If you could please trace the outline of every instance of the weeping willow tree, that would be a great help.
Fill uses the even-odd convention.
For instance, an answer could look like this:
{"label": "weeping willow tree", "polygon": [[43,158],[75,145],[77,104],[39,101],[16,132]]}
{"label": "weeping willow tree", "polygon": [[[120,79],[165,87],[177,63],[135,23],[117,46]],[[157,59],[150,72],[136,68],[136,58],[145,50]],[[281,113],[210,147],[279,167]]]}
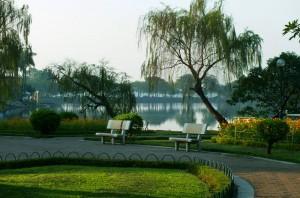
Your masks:
{"label": "weeping willow tree", "polygon": [[247,30],[239,35],[236,35],[235,28],[232,21],[232,18],[225,15],[222,10],[222,0],[217,1],[212,9],[207,10],[205,0],[195,0],[191,2],[189,10],[181,9],[173,9],[168,6],[161,10],[156,10],[148,12],[145,16],[141,17],[139,27],[139,46],[145,39],[146,43],[146,59],[142,67],[142,76],[149,77],[166,75],[170,78],[175,74],[191,73],[195,83],[189,88],[198,95],[209,111],[219,123],[227,123],[227,121],[212,105],[204,93],[203,84],[204,80],[211,72],[216,71],[216,69],[224,71],[227,77],[234,75],[239,76],[250,67],[261,63],[261,45],[262,39],[256,34],[251,31]]}
{"label": "weeping willow tree", "polygon": [[104,107],[107,115],[111,117],[114,117],[119,114],[132,112],[131,111],[135,108],[136,102],[134,94],[127,76],[125,73],[117,73],[107,66],[108,63],[104,61],[100,61],[99,65],[83,63],[79,64],[74,61],[70,60],[61,65],[55,65],[51,68],[54,73],[54,79],[59,85],[60,89],[66,93],[72,93],[75,97],[75,95],[79,95],[83,97],[83,101],[88,101],[83,106],[84,111],[89,108],[97,109],[99,107]]}
{"label": "weeping willow tree", "polygon": [[[0,106],[10,97],[11,97],[15,94],[17,94],[20,87],[20,82],[18,76],[19,67],[19,63],[22,52],[24,48],[27,48],[28,44],[28,38],[30,30],[31,16],[28,12],[28,6],[24,5],[19,8],[16,7],[13,0],[0,0],[0,93]],[[12,91],[17,91],[15,93]]]}

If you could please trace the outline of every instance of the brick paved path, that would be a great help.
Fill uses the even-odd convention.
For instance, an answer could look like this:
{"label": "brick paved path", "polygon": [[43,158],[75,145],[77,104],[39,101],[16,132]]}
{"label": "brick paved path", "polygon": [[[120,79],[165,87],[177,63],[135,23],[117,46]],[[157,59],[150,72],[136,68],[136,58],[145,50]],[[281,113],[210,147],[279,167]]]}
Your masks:
{"label": "brick paved path", "polygon": [[190,152],[188,153],[182,150],[176,152],[173,148],[169,148],[137,145],[120,145],[100,144],[100,142],[89,141],[85,141],[80,137],[68,137],[46,138],[15,137],[5,136],[0,136],[0,155],[3,159],[10,153],[17,155],[23,152],[30,154],[34,152],[42,153],[46,151],[53,153],[57,151],[60,151],[64,153],[76,152],[82,154],[89,152],[94,153],[96,156],[103,152],[112,155],[118,153],[122,153],[128,156],[134,153],[138,153],[140,156],[144,157],[150,154],[154,154],[158,156],[171,155],[175,157],[180,157],[184,155],[188,155],[192,158],[196,157],[225,163],[232,169],[234,174],[243,178],[252,184],[255,190],[255,196],[260,198],[264,197],[268,198],[272,197],[285,198],[300,198],[300,164],[297,164],[257,158],[244,156],[240,156],[210,152]]}

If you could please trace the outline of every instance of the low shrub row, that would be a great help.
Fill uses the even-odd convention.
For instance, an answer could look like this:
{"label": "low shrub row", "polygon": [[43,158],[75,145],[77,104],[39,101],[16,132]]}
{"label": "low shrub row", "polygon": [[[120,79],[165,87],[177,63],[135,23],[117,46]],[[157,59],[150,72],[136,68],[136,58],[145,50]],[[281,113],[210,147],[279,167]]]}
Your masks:
{"label": "low shrub row", "polygon": [[[61,120],[60,124],[55,133],[55,135],[69,136],[80,135],[94,135],[96,131],[106,131],[107,120],[99,119],[75,119],[71,120]],[[10,119],[0,120],[0,134],[7,135],[16,135],[35,136],[37,135],[36,131],[33,128],[29,120],[30,119],[22,118],[14,118]]]}
{"label": "low shrub row", "polygon": [[[106,128],[107,124],[107,120],[103,119],[79,119],[78,115],[74,113],[70,112],[64,112],[59,114],[52,110],[45,109],[41,109],[33,112],[30,117],[29,120],[25,118],[16,118],[4,120],[0,121],[0,133],[3,134],[36,136],[70,135],[93,135],[99,131],[103,132],[108,131]],[[141,134],[143,126],[143,121],[141,117],[137,114],[131,113],[126,114],[121,114],[112,119],[125,120],[131,120],[131,124],[130,128],[127,133],[129,140],[133,140],[136,136]]]}
{"label": "low shrub row", "polygon": [[[242,139],[238,139],[231,137],[227,137],[215,136],[211,138],[211,141],[214,143],[222,144],[237,145],[242,145],[251,147],[255,147],[262,148],[266,147],[267,143],[263,141],[250,140]],[[289,150],[300,151],[300,146],[299,144],[295,144],[291,142],[276,142],[278,143],[274,143],[273,148],[276,149],[285,149]]]}
{"label": "low shrub row", "polygon": [[[284,140],[290,132],[290,125],[286,122],[280,119],[270,119],[266,118],[262,119],[248,118],[236,118],[233,123],[221,125],[220,134],[221,137],[228,137],[231,139],[228,141],[232,141],[231,138],[240,139],[242,140],[249,139],[257,142],[262,141],[266,141],[266,150],[267,154],[271,154],[271,149],[273,148],[273,144],[281,140]],[[248,141],[243,141],[246,142]]]}

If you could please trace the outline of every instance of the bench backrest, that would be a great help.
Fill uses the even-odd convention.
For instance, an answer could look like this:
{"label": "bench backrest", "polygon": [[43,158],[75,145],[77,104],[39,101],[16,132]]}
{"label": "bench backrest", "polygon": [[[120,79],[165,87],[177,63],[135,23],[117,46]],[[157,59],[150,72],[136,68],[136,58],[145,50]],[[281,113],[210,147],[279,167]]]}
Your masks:
{"label": "bench backrest", "polygon": [[189,138],[189,135],[192,134],[198,135],[197,139],[199,139],[201,134],[205,134],[207,129],[208,124],[198,124],[190,123],[186,123],[184,124],[183,133],[187,134],[186,138]]}
{"label": "bench backrest", "polygon": [[107,125],[107,129],[111,129],[111,133],[115,133],[115,130],[121,130],[121,134],[125,134],[125,131],[129,129],[130,127],[131,121],[129,120],[109,120]]}

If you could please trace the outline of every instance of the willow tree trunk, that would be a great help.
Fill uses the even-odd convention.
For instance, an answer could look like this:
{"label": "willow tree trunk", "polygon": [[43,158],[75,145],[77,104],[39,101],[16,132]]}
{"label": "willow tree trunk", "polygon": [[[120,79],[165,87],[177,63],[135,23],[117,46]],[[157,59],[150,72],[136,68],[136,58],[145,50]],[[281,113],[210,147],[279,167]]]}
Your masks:
{"label": "willow tree trunk", "polygon": [[205,105],[208,110],[219,123],[220,124],[227,124],[228,122],[212,105],[208,99],[205,95],[201,86],[202,85],[196,85],[194,90],[200,98]]}

